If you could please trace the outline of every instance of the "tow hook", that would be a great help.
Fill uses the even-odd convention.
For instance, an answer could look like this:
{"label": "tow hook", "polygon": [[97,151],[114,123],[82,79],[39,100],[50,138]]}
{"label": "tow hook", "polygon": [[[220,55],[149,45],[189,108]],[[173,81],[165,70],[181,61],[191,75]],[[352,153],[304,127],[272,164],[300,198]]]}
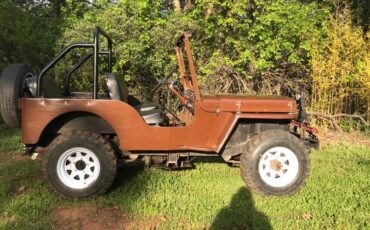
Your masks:
{"label": "tow hook", "polygon": [[23,145],[23,155],[29,155],[29,156],[33,154],[35,148],[34,147],[30,147],[30,146]]}
{"label": "tow hook", "polygon": [[27,155],[31,157],[31,160],[36,160],[39,154],[39,153],[35,151],[37,149],[34,147],[24,145],[24,150],[23,155]]}

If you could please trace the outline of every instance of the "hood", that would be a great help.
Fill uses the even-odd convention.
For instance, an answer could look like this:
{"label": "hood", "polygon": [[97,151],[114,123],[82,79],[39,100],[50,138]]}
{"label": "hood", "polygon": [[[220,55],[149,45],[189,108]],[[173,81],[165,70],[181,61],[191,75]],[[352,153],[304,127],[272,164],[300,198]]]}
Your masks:
{"label": "hood", "polygon": [[293,114],[298,112],[296,100],[294,98],[277,96],[243,95],[213,95],[211,96],[202,96],[201,103],[201,107],[206,110],[210,112],[234,112],[257,113],[288,113]]}

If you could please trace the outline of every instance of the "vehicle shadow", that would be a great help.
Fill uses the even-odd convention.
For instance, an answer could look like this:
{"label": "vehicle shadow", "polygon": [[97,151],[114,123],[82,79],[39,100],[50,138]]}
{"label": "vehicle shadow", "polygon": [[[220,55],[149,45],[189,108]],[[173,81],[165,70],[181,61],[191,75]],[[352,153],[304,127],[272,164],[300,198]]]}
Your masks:
{"label": "vehicle shadow", "polygon": [[212,156],[204,156],[202,157],[194,157],[194,160],[193,158],[192,163],[201,163],[199,162],[204,163],[225,163],[225,162],[222,158],[221,156],[216,156],[218,157]]}
{"label": "vehicle shadow", "polygon": [[210,229],[259,229],[268,230],[272,228],[267,216],[255,209],[253,198],[250,192],[247,188],[243,187],[238,190],[238,191],[233,197],[230,205],[220,210],[212,224]]}
{"label": "vehicle shadow", "polygon": [[127,186],[127,183],[134,181],[137,176],[143,172],[146,166],[145,166],[144,162],[139,161],[135,162],[134,162],[119,164],[117,170],[117,174],[114,182],[112,186],[109,190],[110,191],[114,191],[114,190],[122,188],[122,186]]}

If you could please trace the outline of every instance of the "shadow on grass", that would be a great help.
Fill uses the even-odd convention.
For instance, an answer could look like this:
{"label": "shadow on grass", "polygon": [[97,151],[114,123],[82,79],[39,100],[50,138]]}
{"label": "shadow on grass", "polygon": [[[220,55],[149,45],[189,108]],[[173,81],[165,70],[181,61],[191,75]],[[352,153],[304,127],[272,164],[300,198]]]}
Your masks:
{"label": "shadow on grass", "polygon": [[117,170],[117,174],[114,182],[112,186],[109,190],[110,191],[114,191],[118,189],[118,190],[125,186],[127,186],[127,183],[131,181],[131,182],[135,180],[136,177],[144,171],[145,167],[144,161],[143,163],[139,161],[137,162],[124,163],[118,166]]}
{"label": "shadow on grass", "polygon": [[221,156],[216,156],[218,157],[212,156],[203,156],[201,157],[195,157],[192,159],[192,163],[225,163],[225,162],[222,158]]}
{"label": "shadow on grass", "polygon": [[231,202],[229,206],[222,209],[221,210],[216,217],[210,229],[264,229],[268,230],[272,228],[269,221],[267,216],[260,212],[255,208],[253,199],[250,192],[246,187],[242,187],[233,197]]}
{"label": "shadow on grass", "polygon": [[[156,180],[160,181],[162,179],[152,176],[151,173],[145,172],[145,169],[151,168],[155,170],[161,171],[161,170],[169,172],[176,172],[190,170],[196,170],[196,163],[225,163],[221,157],[198,157],[191,161],[192,166],[191,168],[187,168],[167,169],[158,167],[154,165],[149,167],[145,166],[144,161],[137,161],[126,163],[122,163],[118,166],[117,173],[115,180],[113,184],[108,193],[115,194],[123,192],[126,194],[134,193],[134,195],[129,198],[134,201],[136,197],[137,199],[143,192],[144,194],[149,180],[153,184]],[[137,189],[135,192],[135,186]]]}

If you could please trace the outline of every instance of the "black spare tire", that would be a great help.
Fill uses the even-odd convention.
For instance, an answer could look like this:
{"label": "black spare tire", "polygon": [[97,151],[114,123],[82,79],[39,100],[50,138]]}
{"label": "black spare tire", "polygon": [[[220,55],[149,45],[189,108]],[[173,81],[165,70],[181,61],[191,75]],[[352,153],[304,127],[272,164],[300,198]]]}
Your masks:
{"label": "black spare tire", "polygon": [[6,124],[11,127],[21,127],[21,113],[18,102],[19,98],[23,97],[24,89],[24,82],[27,76],[32,76],[32,68],[25,64],[9,64],[3,71],[0,78],[0,112],[3,119]]}

